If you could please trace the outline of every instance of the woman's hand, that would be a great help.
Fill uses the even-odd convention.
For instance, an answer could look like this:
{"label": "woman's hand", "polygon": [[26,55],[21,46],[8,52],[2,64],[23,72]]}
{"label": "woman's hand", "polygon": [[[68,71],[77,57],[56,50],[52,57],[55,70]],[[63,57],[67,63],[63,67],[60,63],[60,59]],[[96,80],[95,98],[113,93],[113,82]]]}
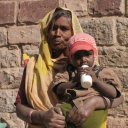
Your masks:
{"label": "woman's hand", "polygon": [[46,127],[47,128],[64,128],[65,126],[65,117],[62,115],[59,107],[54,107],[50,109],[46,112],[38,111],[39,112],[40,120],[41,125]]}
{"label": "woman's hand", "polygon": [[74,124],[78,127],[82,125],[87,118],[91,115],[96,108],[97,107],[96,104],[97,106],[97,101],[95,97],[96,96],[89,98],[86,100],[82,102],[81,103],[80,105],[76,107],[75,105],[71,111],[70,111],[67,119],[68,121],[73,123]]}

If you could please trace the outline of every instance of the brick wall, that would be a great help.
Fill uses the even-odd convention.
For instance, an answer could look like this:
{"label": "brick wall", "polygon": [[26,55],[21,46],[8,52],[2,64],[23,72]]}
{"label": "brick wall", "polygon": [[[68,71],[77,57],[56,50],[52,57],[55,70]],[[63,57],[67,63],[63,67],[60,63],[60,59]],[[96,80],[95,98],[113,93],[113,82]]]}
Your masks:
{"label": "brick wall", "polygon": [[83,28],[85,32],[90,34],[94,36],[96,40],[99,50],[99,61],[101,65],[111,66],[119,76],[123,84],[123,92],[125,99],[124,103],[118,107],[113,109],[109,110],[108,123],[109,124],[108,128],[128,128],[128,93],[128,78],[126,77],[128,74],[128,0],[0,0],[0,118],[5,120],[11,128],[24,128],[24,124],[21,120],[16,117],[14,104],[16,94],[19,87],[23,69],[22,64],[22,53],[26,52],[31,55],[38,53],[39,44],[41,39],[40,34],[39,26],[37,24],[39,20],[43,18],[45,14],[51,10],[59,5],[67,7],[74,11],[78,17]]}

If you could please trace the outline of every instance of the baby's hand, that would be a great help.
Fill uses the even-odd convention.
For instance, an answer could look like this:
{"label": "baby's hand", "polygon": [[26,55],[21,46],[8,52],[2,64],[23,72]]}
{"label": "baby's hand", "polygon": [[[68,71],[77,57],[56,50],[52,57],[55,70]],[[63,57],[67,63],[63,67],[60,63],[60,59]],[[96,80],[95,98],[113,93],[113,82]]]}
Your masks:
{"label": "baby's hand", "polygon": [[84,69],[86,74],[91,76],[92,78],[92,82],[95,82],[97,79],[97,77],[95,73],[92,69],[91,67],[88,67]]}

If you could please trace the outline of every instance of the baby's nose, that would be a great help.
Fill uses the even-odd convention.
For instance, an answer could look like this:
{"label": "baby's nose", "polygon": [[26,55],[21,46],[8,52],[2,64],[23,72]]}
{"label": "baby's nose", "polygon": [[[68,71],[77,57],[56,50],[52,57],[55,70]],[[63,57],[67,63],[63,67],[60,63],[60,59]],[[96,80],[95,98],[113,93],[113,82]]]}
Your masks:
{"label": "baby's nose", "polygon": [[87,61],[87,57],[83,56],[82,55],[81,59],[84,63],[85,62]]}

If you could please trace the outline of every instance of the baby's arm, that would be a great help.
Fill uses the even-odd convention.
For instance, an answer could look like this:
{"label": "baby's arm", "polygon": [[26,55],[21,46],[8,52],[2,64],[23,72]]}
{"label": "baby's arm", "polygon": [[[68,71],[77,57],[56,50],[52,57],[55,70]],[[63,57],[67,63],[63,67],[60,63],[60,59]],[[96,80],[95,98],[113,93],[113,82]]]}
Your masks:
{"label": "baby's arm", "polygon": [[62,99],[64,96],[65,92],[67,89],[71,89],[75,87],[77,83],[75,82],[69,81],[69,76],[67,71],[64,72],[60,73],[58,73],[56,74],[53,82],[53,90],[55,94],[58,98],[58,99]]}
{"label": "baby's arm", "polygon": [[58,97],[63,97],[67,89],[71,89],[77,84],[70,82],[64,82],[66,83],[61,83],[57,85],[56,86],[54,90],[56,91],[54,91]]}
{"label": "baby's arm", "polygon": [[98,77],[96,76],[94,71],[91,70],[91,68],[86,68],[86,70],[87,74],[91,75],[93,83],[93,87],[104,96],[110,98],[116,98],[119,94],[120,93],[118,89],[117,90],[118,86],[120,86],[121,85],[119,79],[115,73],[109,68],[104,68],[99,72]]}

